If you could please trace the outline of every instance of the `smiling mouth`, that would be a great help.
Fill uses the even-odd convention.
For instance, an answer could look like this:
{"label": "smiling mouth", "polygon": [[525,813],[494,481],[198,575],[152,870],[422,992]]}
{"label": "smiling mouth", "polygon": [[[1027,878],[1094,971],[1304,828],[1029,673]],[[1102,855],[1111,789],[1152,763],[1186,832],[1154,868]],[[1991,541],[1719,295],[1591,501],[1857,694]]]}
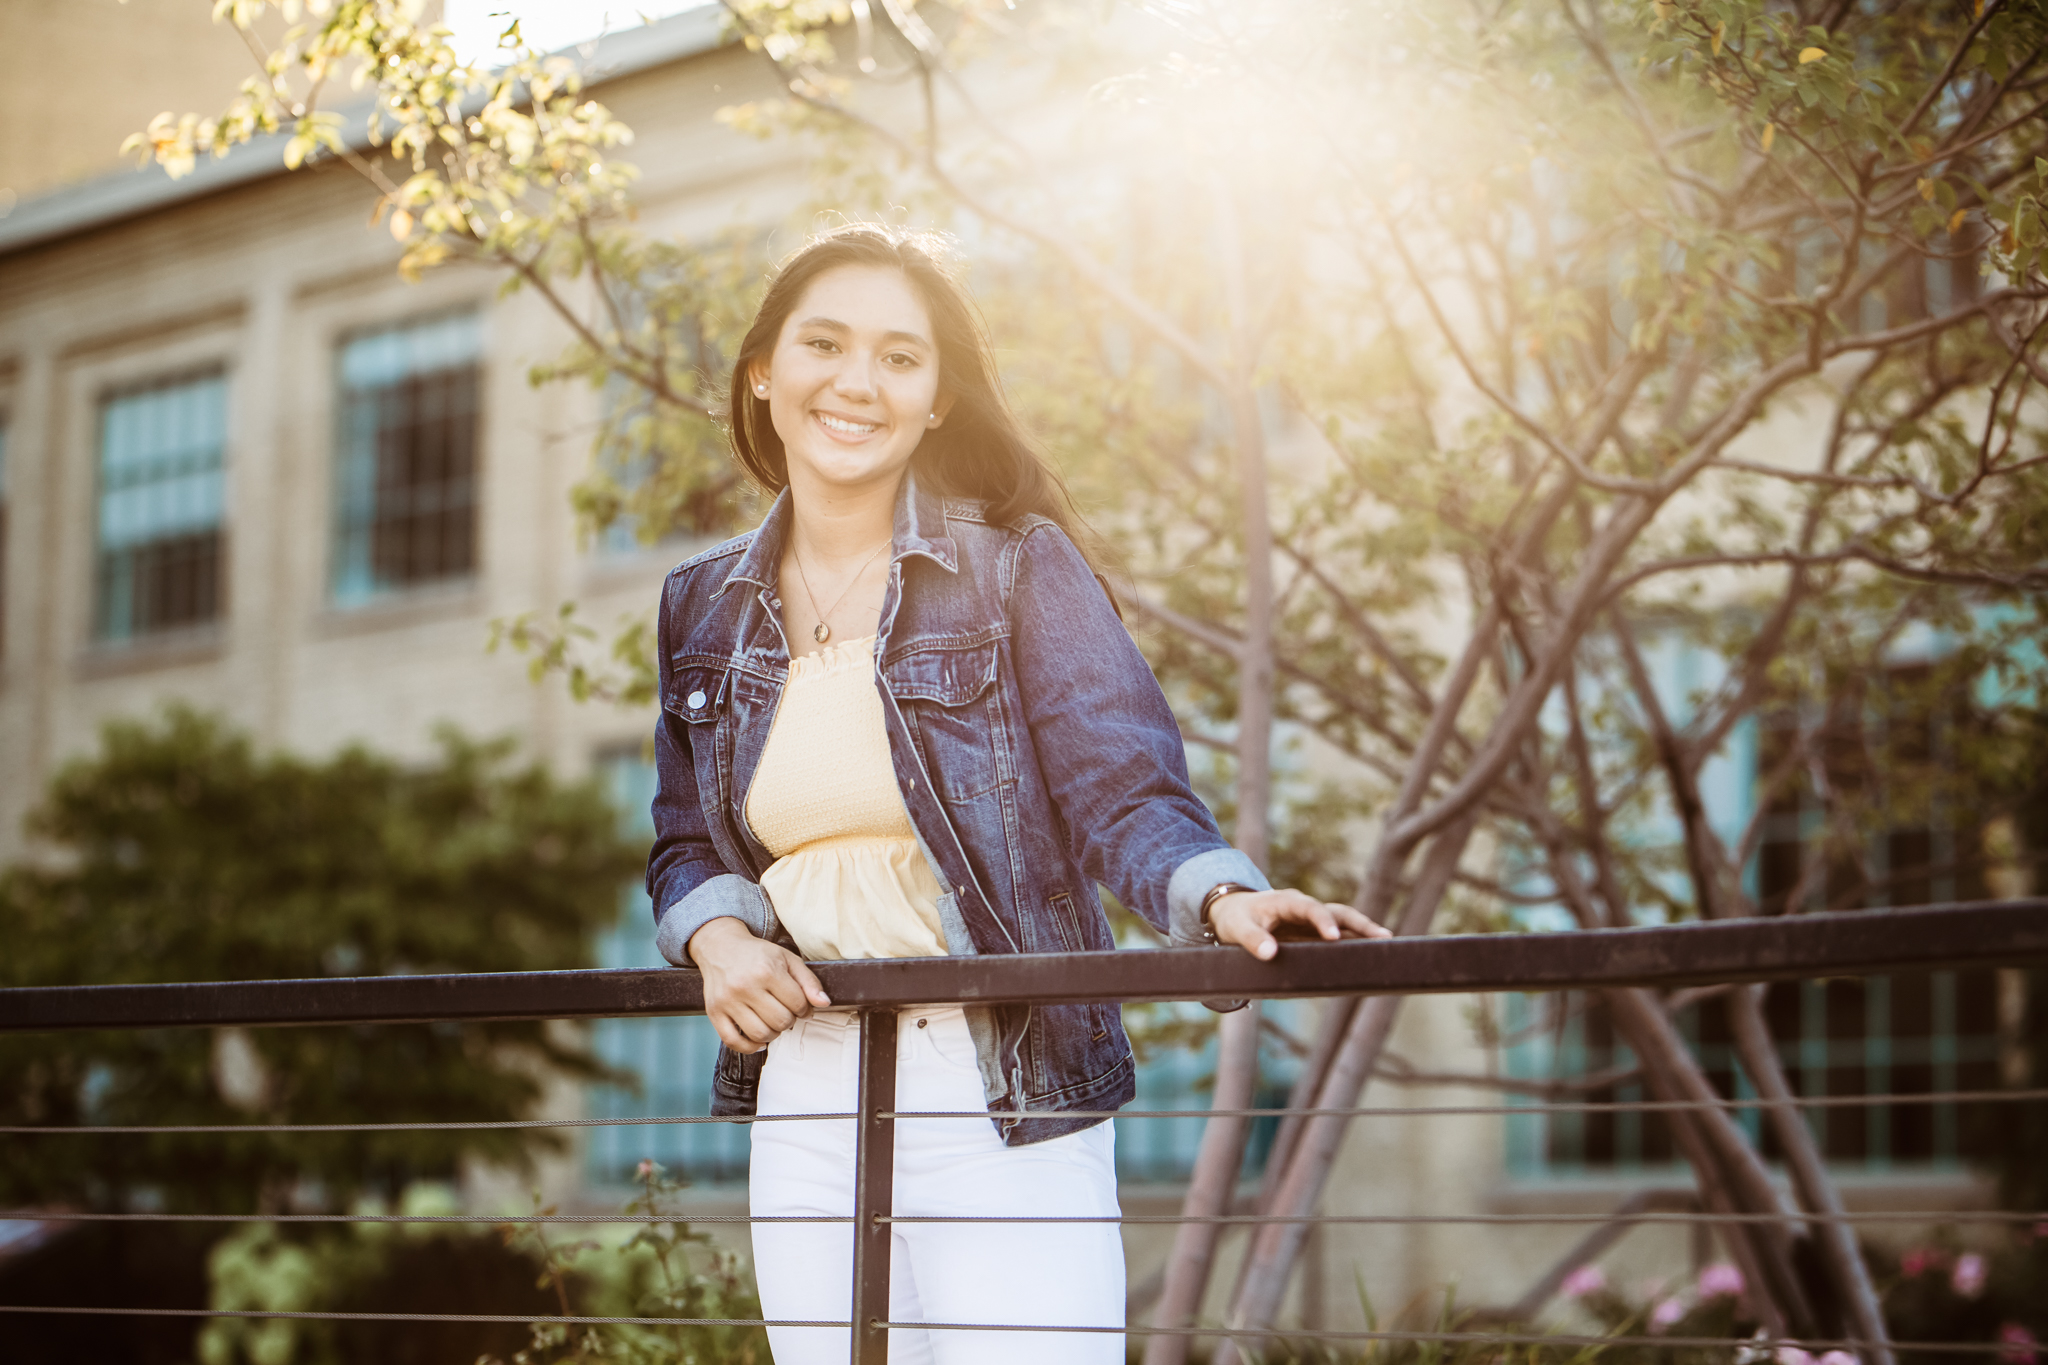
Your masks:
{"label": "smiling mouth", "polygon": [[818,420],[829,430],[839,434],[851,436],[864,436],[872,433],[879,429],[879,423],[861,423],[818,412]]}

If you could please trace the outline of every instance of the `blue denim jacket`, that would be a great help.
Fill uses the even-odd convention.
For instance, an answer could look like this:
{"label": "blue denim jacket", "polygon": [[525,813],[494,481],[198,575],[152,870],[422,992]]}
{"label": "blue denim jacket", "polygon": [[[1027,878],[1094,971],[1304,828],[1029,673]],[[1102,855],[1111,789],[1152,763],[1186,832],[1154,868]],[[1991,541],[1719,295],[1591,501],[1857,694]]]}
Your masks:
{"label": "blue denim jacket", "polygon": [[[1056,524],[1033,516],[1008,527],[987,525],[978,505],[938,499],[907,474],[896,506],[892,555],[878,632],[877,675],[893,765],[913,825],[942,888],[939,910],[953,955],[1108,950],[1115,946],[1095,888],[1098,882],[1178,944],[1200,942],[1200,898],[1220,881],[1267,886],[1255,865],[1227,843],[1189,783],[1183,739],[1158,685],[1083,557]],[[733,915],[760,936],[792,946],[758,880],[773,859],[742,815],[790,667],[776,584],[791,503],[785,491],[758,528],[678,565],[665,582],[659,625],[658,781],[648,882],[663,956],[685,966],[688,938],[709,919]],[[1095,1118],[1016,1120],[1015,1113],[1113,1109],[1134,1097],[1134,1059],[1116,1005],[984,1006],[968,1010],[992,1121],[1011,1146],[1040,1141],[1093,1125]],[[719,1053],[713,1113],[752,1114],[762,1056]]]}

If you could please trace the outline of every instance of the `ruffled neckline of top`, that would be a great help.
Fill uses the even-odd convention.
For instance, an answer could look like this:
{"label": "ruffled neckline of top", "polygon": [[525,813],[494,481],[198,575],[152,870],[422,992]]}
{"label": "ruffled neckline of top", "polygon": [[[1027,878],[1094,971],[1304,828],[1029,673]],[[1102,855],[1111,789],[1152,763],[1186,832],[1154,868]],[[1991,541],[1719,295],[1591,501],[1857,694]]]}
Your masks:
{"label": "ruffled neckline of top", "polygon": [[820,676],[871,663],[878,635],[871,634],[861,637],[827,645],[815,654],[792,657],[789,676],[791,683],[801,679]]}

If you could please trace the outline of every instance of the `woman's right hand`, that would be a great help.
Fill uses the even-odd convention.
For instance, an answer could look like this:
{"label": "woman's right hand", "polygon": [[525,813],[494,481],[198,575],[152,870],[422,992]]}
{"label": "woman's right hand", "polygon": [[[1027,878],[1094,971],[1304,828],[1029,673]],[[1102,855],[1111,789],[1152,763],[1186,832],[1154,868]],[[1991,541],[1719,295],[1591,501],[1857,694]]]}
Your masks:
{"label": "woman's right hand", "polygon": [[814,973],[795,953],[759,938],[738,918],[720,916],[699,927],[686,944],[688,955],[702,973],[705,1009],[723,1043],[739,1054],[757,1053],[800,1018],[832,1003]]}

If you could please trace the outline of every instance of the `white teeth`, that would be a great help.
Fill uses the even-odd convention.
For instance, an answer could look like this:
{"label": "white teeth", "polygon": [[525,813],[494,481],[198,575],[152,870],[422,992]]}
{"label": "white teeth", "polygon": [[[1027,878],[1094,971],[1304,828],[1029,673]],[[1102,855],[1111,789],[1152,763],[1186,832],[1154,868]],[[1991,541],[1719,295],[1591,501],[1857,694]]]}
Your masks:
{"label": "white teeth", "polygon": [[878,424],[865,424],[849,422],[829,415],[820,414],[820,421],[830,429],[847,435],[866,435],[878,429]]}

